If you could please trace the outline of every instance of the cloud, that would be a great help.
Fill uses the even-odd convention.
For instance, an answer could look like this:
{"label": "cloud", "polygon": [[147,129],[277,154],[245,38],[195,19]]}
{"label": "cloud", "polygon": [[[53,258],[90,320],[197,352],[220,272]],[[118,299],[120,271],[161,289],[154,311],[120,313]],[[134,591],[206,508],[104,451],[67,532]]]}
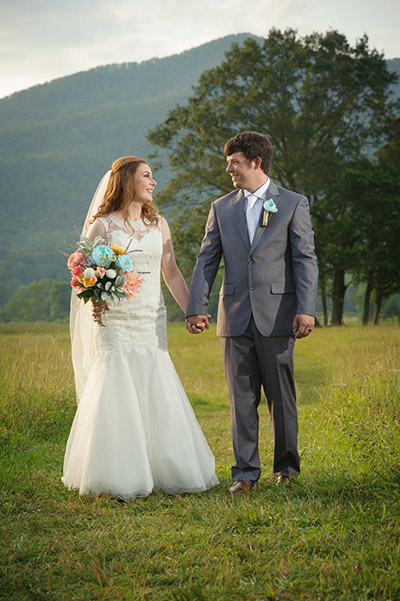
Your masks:
{"label": "cloud", "polygon": [[334,4],[329,0],[222,0],[148,0],[69,0],[65,2],[50,0],[3,0],[0,10],[0,97],[14,90],[104,64],[137,61],[173,54],[226,35],[247,32],[265,37],[272,26],[281,29],[296,28],[301,35],[334,28],[345,34],[352,43],[366,32],[370,38],[371,44],[389,57],[400,56],[400,45],[397,27],[400,17],[400,3],[396,0],[352,0],[336,0]]}

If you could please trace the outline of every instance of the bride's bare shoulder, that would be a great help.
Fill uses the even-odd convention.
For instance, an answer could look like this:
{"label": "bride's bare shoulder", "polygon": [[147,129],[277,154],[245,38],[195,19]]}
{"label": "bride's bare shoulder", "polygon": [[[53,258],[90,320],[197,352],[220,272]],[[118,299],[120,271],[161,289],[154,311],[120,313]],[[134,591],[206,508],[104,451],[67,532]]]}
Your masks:
{"label": "bride's bare shoulder", "polygon": [[92,240],[98,236],[100,236],[104,234],[106,230],[106,227],[101,218],[97,218],[94,222],[89,225],[87,231],[86,236],[90,239]]}

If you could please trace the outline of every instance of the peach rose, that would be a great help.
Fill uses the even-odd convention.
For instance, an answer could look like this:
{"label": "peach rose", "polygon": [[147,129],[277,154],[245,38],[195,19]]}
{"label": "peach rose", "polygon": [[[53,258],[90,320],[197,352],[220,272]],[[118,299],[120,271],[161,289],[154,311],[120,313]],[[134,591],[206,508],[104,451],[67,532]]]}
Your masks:
{"label": "peach rose", "polygon": [[84,261],[84,256],[79,252],[74,252],[69,258],[67,264],[69,269],[72,270],[77,264],[85,262]]}

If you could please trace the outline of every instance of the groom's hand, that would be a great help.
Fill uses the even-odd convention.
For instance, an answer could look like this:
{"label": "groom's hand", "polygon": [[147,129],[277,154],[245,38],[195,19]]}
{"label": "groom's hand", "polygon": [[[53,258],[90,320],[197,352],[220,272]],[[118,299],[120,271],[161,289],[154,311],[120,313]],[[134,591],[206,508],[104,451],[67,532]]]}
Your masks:
{"label": "groom's hand", "polygon": [[209,318],[212,316],[207,314],[208,315],[192,315],[187,317],[185,322],[186,328],[190,334],[198,334],[202,333],[205,329],[209,330]]}
{"label": "groom's hand", "polygon": [[315,321],[314,317],[306,314],[297,314],[294,318],[293,324],[292,325],[293,331],[295,338],[299,339],[308,336],[313,330],[315,325]]}

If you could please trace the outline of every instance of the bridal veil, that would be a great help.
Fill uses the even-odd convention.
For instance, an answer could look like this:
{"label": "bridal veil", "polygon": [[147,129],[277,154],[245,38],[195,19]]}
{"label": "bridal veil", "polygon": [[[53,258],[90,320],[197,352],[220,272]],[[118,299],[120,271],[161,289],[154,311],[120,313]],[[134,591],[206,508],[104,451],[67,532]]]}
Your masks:
{"label": "bridal veil", "polygon": [[[99,326],[94,321],[92,315],[90,302],[86,303],[77,297],[77,293],[74,288],[71,295],[70,316],[70,332],[72,352],[72,360],[75,378],[76,393],[78,404],[86,383],[92,362],[94,359],[96,330]],[[97,212],[99,207],[103,201],[111,175],[111,169],[102,178],[94,194],[84,222],[81,234],[85,237],[92,218]]]}

